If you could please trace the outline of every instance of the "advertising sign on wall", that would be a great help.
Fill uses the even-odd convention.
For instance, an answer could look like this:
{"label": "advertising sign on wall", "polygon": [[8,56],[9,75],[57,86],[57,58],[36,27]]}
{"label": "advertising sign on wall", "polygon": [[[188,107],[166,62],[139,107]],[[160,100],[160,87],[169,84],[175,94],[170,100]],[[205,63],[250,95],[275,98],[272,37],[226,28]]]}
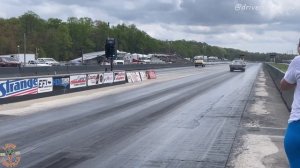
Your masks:
{"label": "advertising sign on wall", "polygon": [[92,86],[100,84],[99,81],[100,83],[100,74],[88,74],[87,76],[87,80],[88,86]]}
{"label": "advertising sign on wall", "polygon": [[141,82],[141,80],[139,72],[128,72],[126,73],[127,77],[129,83]]}
{"label": "advertising sign on wall", "polygon": [[146,72],[149,80],[150,79],[156,79],[157,75],[156,77],[156,72],[153,70],[147,70]]}
{"label": "advertising sign on wall", "polygon": [[114,82],[124,82],[126,80],[126,76],[125,71],[115,71],[114,74]]}
{"label": "advertising sign on wall", "polygon": [[53,77],[53,90],[65,90],[70,88],[70,80],[69,76],[62,76],[60,77]]}
{"label": "advertising sign on wall", "polygon": [[38,90],[38,79],[36,78],[32,78],[34,79],[26,79],[12,80],[0,81],[0,98],[12,97],[16,96],[20,96],[32,94],[37,94]]}
{"label": "advertising sign on wall", "polygon": [[49,92],[53,91],[53,81],[52,77],[48,78],[38,78],[38,93],[42,93]]}
{"label": "advertising sign on wall", "polygon": [[140,71],[140,76],[142,81],[144,81],[148,79],[148,77],[146,71]]}
{"label": "advertising sign on wall", "polygon": [[72,75],[74,76],[70,76],[70,88],[75,88],[86,87],[87,85],[87,79],[86,75]]}
{"label": "advertising sign on wall", "polygon": [[103,80],[103,82],[104,84],[113,83],[114,79],[114,75],[113,72],[108,72],[110,73],[104,73]]}

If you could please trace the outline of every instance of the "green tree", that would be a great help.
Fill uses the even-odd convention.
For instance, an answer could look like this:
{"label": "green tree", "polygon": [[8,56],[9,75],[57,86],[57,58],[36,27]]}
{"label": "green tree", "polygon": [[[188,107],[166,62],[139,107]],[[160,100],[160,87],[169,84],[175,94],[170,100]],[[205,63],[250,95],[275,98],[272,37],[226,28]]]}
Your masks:
{"label": "green tree", "polygon": [[[86,17],[81,18],[71,17],[65,22],[60,19],[52,18],[45,20],[41,19],[37,14],[31,11],[29,11],[19,17],[7,19],[0,18],[0,54],[6,54],[17,53],[17,46],[20,45],[20,52],[24,51],[24,32],[26,35],[27,49],[27,53],[34,53],[38,48],[39,56],[48,57],[52,57],[59,60],[69,60],[80,56],[82,48],[84,53],[88,52],[103,51],[104,49],[105,41],[107,37],[112,37],[117,39],[117,49],[132,53],[141,53],[145,54],[152,53],[156,53],[175,54],[179,56],[192,58],[197,55],[217,56],[221,58],[232,59],[238,58],[243,54],[247,60],[258,61],[264,61],[269,59],[269,53],[253,53],[230,48],[225,48],[209,45],[203,42],[181,40],[171,41],[164,41],[153,38],[145,32],[140,30],[134,25],[119,24],[110,28],[107,23],[99,20],[94,21],[90,18]],[[294,55],[288,55],[278,54],[278,59],[280,60],[292,58]]]}

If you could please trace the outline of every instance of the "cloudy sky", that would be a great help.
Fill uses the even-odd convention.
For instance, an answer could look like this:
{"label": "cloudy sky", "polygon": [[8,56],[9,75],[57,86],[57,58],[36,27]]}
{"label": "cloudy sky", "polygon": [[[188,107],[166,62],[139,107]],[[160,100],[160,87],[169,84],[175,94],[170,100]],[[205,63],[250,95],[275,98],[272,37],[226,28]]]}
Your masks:
{"label": "cloudy sky", "polygon": [[299,29],[300,25],[299,19],[300,15],[300,3],[295,0],[0,0],[0,17],[4,18],[17,17],[30,10],[34,12],[44,19],[53,18],[59,18],[66,21],[69,16],[82,17],[89,17],[95,20],[100,20],[109,22],[113,25],[121,23],[130,24],[134,24],[140,29],[146,32],[153,37],[163,40],[178,40],[182,39],[199,41],[218,46],[245,50],[253,52],[265,52],[296,53],[296,48],[300,35]]}

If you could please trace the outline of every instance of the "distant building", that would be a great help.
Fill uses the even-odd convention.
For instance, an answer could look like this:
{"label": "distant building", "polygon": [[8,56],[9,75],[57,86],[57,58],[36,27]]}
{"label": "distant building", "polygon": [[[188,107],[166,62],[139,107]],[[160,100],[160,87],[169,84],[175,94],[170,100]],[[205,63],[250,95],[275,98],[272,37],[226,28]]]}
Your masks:
{"label": "distant building", "polygon": [[70,63],[75,64],[81,64],[83,60],[83,63],[94,64],[100,64],[105,58],[105,51],[99,51],[97,52],[87,53],[83,54],[83,57],[81,57],[71,60]]}
{"label": "distant building", "polygon": [[18,60],[19,62],[24,63],[24,59],[27,64],[29,62],[27,61],[35,60],[35,54],[26,54],[25,60],[24,57],[24,53],[19,53],[21,54],[12,54],[4,55],[0,55],[0,57],[12,57]]}
{"label": "distant building", "polygon": [[[72,64],[81,64],[82,62],[86,64],[102,64],[104,65],[109,63],[109,59],[108,61],[105,56],[105,51],[97,51],[99,52],[95,52],[87,53],[83,54],[83,57],[81,57],[74,59],[69,62]],[[130,62],[130,56],[131,54],[125,52],[119,51],[117,51],[117,58],[116,56],[115,60],[121,60],[126,63],[129,62]],[[121,61],[116,61],[119,62]]]}

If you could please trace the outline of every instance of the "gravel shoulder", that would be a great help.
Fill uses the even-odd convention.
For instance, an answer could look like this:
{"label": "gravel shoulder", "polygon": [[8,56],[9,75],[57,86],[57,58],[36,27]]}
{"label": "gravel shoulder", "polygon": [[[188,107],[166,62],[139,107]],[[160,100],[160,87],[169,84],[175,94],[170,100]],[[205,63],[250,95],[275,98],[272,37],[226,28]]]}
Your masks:
{"label": "gravel shoulder", "polygon": [[284,152],[283,143],[285,130],[287,125],[287,121],[289,116],[289,112],[281,98],[280,95],[267,71],[262,69],[258,75],[258,76],[247,106],[242,118],[232,150],[226,168],[234,168],[232,167],[240,168],[288,168],[288,162]]}

